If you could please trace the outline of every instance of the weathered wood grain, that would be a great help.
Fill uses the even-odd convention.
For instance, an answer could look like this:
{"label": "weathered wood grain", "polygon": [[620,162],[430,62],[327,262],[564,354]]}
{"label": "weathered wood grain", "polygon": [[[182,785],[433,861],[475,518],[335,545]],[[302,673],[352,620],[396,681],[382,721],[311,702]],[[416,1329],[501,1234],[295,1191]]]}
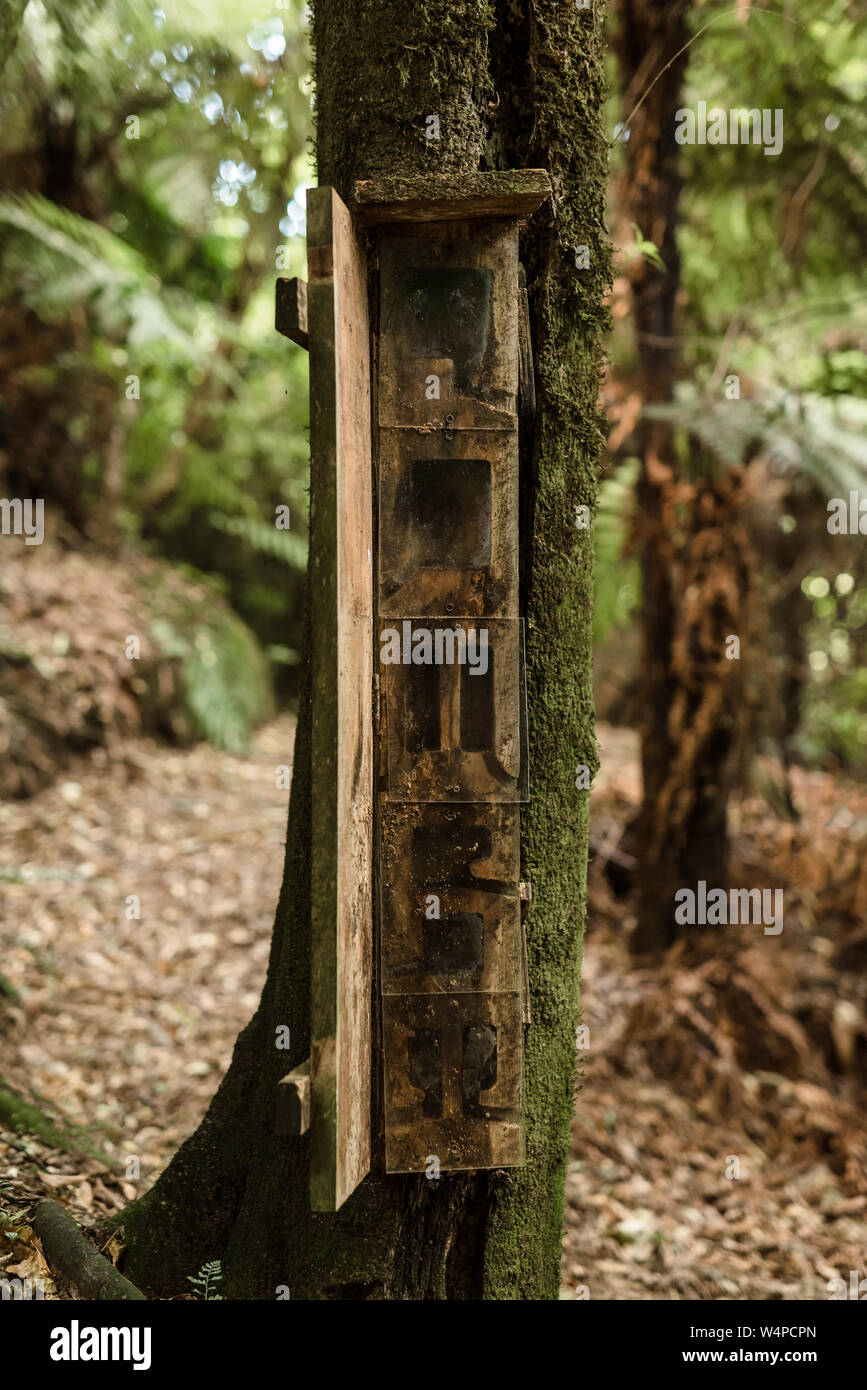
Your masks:
{"label": "weathered wood grain", "polygon": [[305,281],[296,277],[290,279],[281,277],[276,281],[275,310],[275,326],[277,331],[305,349],[309,349],[307,286]]}
{"label": "weathered wood grain", "polygon": [[308,322],[310,339],[311,545],[313,791],[312,795],[311,1204],[314,1210],[337,1210],[369,1170],[372,941],[373,780],[372,639],[372,458],[370,412],[370,350],[365,258],[346,208],[334,190],[324,187],[308,191]]}
{"label": "weathered wood grain", "polygon": [[513,992],[521,987],[520,905],[515,875],[519,852],[518,809],[510,806],[475,804],[457,806],[401,804],[391,802],[383,807],[381,868],[382,888],[382,994]]}
{"label": "weathered wood grain", "polygon": [[380,534],[378,590],[379,614],[509,615],[515,612],[518,568],[518,438],[516,430],[458,431],[447,439],[443,431],[380,430],[379,487]]}
{"label": "weathered wood grain", "polygon": [[392,221],[424,221],[504,217],[518,218],[530,216],[551,195],[551,183],[546,170],[526,169],[516,171],[467,174],[445,174],[410,177],[399,176],[355,182],[356,212],[361,220],[376,223]]}
{"label": "weathered wood grain", "polygon": [[521,1082],[523,1039],[523,1007],[520,993],[386,995],[382,1001],[385,1040],[386,1166],[388,1171],[424,1171],[429,1158],[437,1157],[442,1171],[521,1165],[525,1159],[521,1118]]}
{"label": "weathered wood grain", "polygon": [[380,236],[381,291],[378,426],[404,425],[422,429],[442,428],[446,420],[450,429],[515,429],[518,380],[519,293],[517,241],[513,224],[499,222],[487,225],[471,237],[472,227],[460,222],[426,227],[429,237],[384,235]]}
{"label": "weathered wood grain", "polygon": [[[381,654],[389,650],[389,632],[399,633],[405,651],[407,638],[423,633],[444,634],[456,651],[462,635],[466,644],[468,661],[437,664],[380,664],[387,708],[388,798],[393,801],[470,803],[483,802],[520,803],[528,798],[528,776],[523,698],[523,645],[520,619],[447,617],[379,618],[376,641]],[[473,645],[486,647],[487,670],[473,672],[469,659]]]}

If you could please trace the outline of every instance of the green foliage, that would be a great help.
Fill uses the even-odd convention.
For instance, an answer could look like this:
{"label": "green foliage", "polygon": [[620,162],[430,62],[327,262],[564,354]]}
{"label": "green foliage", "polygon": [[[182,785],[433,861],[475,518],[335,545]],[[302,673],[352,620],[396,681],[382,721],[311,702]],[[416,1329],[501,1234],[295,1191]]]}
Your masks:
{"label": "green foliage", "polygon": [[[311,182],[309,59],[302,0],[268,16],[254,0],[174,0],[158,9],[123,0],[31,0],[0,94],[0,292],[11,309],[12,360],[0,450],[14,461],[17,487],[31,486],[71,527],[102,543],[145,544],[165,557],[222,577],[227,596],[267,649],[294,656],[300,644],[300,612],[307,529],[306,355],[277,335],[272,322],[275,275],[303,270],[303,184]],[[217,698],[218,717],[201,710],[200,722],[236,743],[240,717]],[[277,505],[291,507],[291,533],[272,526]],[[33,419],[41,421],[31,449],[20,441]]]}
{"label": "green foliage", "polygon": [[600,486],[598,506],[594,527],[595,562],[594,641],[597,648],[614,628],[625,626],[634,617],[640,594],[640,578],[636,559],[624,559],[629,516],[631,512],[633,492],[639,469],[639,460],[629,459],[612,475],[604,479]]}
{"label": "green foliage", "polygon": [[22,301],[49,322],[65,317],[76,304],[85,304],[99,332],[105,336],[124,335],[129,352],[159,343],[163,353],[167,347],[187,358],[204,357],[203,351],[176,318],[143,258],[111,231],[39,195],[0,196],[0,227],[6,228],[4,271],[17,279]]}
{"label": "green foliage", "polygon": [[[867,400],[841,395],[828,398],[816,393],[793,394],[780,388],[769,390],[763,398],[732,401],[709,398],[687,383],[682,383],[675,404],[645,407],[646,416],[669,419],[682,431],[694,437],[724,464],[738,467],[761,455],[780,474],[797,473],[820,488],[835,494],[867,486]],[[687,443],[681,448],[685,457],[690,453]]]}
{"label": "green foliage", "polygon": [[824,573],[810,572],[802,582],[801,589],[812,602],[813,616],[808,633],[808,656],[812,678],[806,690],[803,727],[798,741],[799,752],[805,760],[823,763],[830,757],[851,768],[867,769],[867,665],[864,658],[867,651],[867,584],[857,582],[855,575],[844,568],[830,580]]}
{"label": "green foliage", "polygon": [[215,745],[236,754],[246,751],[251,730],[273,713],[266,660],[250,631],[228,609],[207,610],[207,619],[183,621],[180,617],[157,617],[151,623],[151,635],[165,656],[178,658],[182,664],[185,700],[197,733]]}
{"label": "green foliage", "polygon": [[665,264],[655,243],[643,237],[639,227],[633,223],[632,227],[635,234],[635,241],[631,246],[627,245],[623,250],[627,260],[642,256],[649,261],[659,269],[665,271]]}
{"label": "green foliage", "polygon": [[[817,7],[809,0],[795,0],[784,7],[719,5],[698,2],[692,11],[692,33],[682,106],[782,110],[784,147],[776,157],[743,145],[684,145],[676,150],[684,179],[677,234],[681,280],[676,346],[679,381],[673,404],[646,408],[647,415],[670,419],[676,428],[681,473],[761,461],[778,485],[783,527],[797,525],[804,568],[821,564],[831,582],[840,562],[842,542],[826,533],[827,499],[867,488],[867,298],[858,274],[867,222],[867,183],[863,153],[867,136],[867,71],[864,12],[840,0]],[[864,765],[863,720],[855,711],[864,694],[857,672],[842,665],[842,624],[819,614],[807,634],[809,666],[802,705],[801,753],[821,761],[826,753]],[[597,540],[597,632],[608,631],[622,574],[621,548],[604,537]],[[625,318],[611,339],[615,372],[628,382],[634,367],[634,336]],[[613,97],[609,109],[613,170],[620,169],[625,141],[636,134],[621,124],[629,115]],[[654,230],[632,228],[638,243],[618,249],[625,272],[638,254],[651,255],[641,244]],[[775,573],[773,556],[758,555],[769,589],[792,579]],[[852,572],[854,613],[860,613],[867,576]],[[642,91],[658,77],[663,58],[648,64]],[[738,377],[739,399],[727,393],[726,380]],[[799,497],[797,524],[786,503]],[[642,99],[640,91],[628,94],[631,109]]]}
{"label": "green foliage", "polygon": [[203,1264],[197,1274],[187,1277],[198,1298],[203,1301],[222,1301],[223,1296],[219,1291],[222,1281],[222,1269],[220,1260],[215,1260]]}

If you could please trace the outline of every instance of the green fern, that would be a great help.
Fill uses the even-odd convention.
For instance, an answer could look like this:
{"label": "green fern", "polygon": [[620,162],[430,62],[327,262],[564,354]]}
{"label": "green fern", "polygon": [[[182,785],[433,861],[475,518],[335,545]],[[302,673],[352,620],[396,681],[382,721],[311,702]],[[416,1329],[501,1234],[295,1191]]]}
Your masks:
{"label": "green fern", "polygon": [[178,659],[182,667],[185,703],[195,729],[207,741],[234,754],[246,752],[252,730],[273,714],[273,703],[266,659],[252,632],[229,610],[209,614],[209,621],[191,622],[179,615],[171,621],[162,615],[151,622],[151,634],[164,655]]}
{"label": "green fern", "polygon": [[36,194],[0,195],[0,226],[7,230],[3,269],[17,280],[27,305],[49,321],[65,315],[74,304],[88,304],[105,335],[124,333],[127,346],[131,351],[155,343],[168,343],[192,360],[203,356],[196,341],[178,320],[178,307],[184,307],[184,297],[176,294],[171,305],[141,256],[109,230]]}
{"label": "green fern", "polygon": [[867,400],[843,395],[830,398],[813,393],[796,394],[779,388],[761,400],[710,400],[695,388],[684,386],[673,404],[646,406],[645,415],[669,420],[675,427],[690,432],[722,463],[737,467],[760,455],[766,458],[780,474],[796,471],[821,488],[834,492],[863,487],[867,481]]}
{"label": "green fern", "polygon": [[219,1291],[222,1281],[222,1271],[220,1259],[203,1264],[197,1274],[192,1276],[187,1276],[188,1281],[192,1285],[197,1297],[203,1301],[222,1301],[223,1297]]}
{"label": "green fern", "polygon": [[243,516],[228,516],[219,512],[211,512],[210,523],[219,530],[242,539],[255,551],[283,561],[292,567],[301,568],[306,563],[307,547],[305,540],[296,533],[281,529],[255,518]]}

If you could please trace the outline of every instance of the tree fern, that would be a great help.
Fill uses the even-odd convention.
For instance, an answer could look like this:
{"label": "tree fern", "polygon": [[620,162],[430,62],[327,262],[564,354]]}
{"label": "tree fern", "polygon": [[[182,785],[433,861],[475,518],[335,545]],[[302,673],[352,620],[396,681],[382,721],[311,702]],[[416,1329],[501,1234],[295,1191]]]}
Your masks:
{"label": "tree fern", "polygon": [[73,305],[85,302],[95,314],[101,331],[109,335],[125,332],[128,348],[135,349],[154,342],[167,343],[194,360],[204,356],[196,341],[179,320],[183,297],[176,294],[171,305],[141,256],[109,230],[36,194],[0,195],[0,224],[8,233],[3,265],[5,273],[16,278],[26,304],[48,321],[65,315]]}
{"label": "tree fern", "polygon": [[827,493],[862,488],[867,484],[867,401],[851,396],[826,397],[813,393],[796,394],[779,388],[762,400],[710,400],[693,388],[682,388],[675,403],[645,407],[646,415],[670,420],[674,426],[692,433],[719,461],[731,466],[742,465],[754,457],[765,456],[779,473],[797,471]]}

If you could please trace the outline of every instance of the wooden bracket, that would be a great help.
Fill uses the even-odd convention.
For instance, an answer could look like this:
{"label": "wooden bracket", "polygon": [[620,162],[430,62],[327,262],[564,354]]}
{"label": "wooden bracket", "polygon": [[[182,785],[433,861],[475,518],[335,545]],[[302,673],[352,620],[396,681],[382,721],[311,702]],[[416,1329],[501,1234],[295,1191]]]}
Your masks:
{"label": "wooden bracket", "polygon": [[275,325],[277,331],[305,349],[309,348],[307,282],[297,277],[289,279],[281,277],[276,280]]}
{"label": "wooden bracket", "polygon": [[309,1057],[302,1065],[283,1077],[278,1084],[277,1119],[278,1133],[300,1136],[308,1131],[310,1119],[310,1062]]}

